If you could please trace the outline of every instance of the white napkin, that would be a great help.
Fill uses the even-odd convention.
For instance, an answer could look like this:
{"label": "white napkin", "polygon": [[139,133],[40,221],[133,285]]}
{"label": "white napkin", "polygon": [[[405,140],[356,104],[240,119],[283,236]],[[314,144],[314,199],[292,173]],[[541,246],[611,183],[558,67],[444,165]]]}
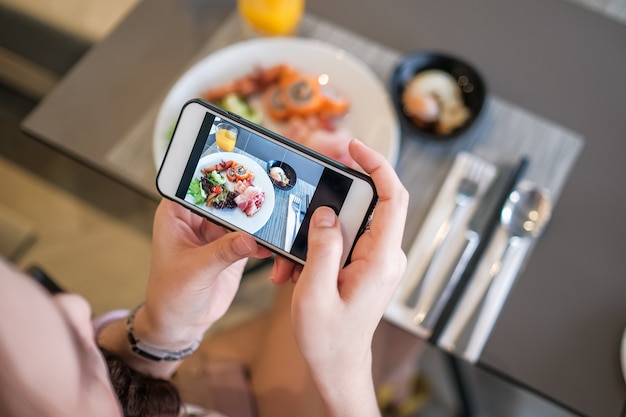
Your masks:
{"label": "white napkin", "polygon": [[285,237],[285,249],[288,253],[290,251],[297,233],[297,229],[299,221],[300,213],[296,213],[292,206],[295,195],[290,194],[288,200],[288,205],[286,226]]}

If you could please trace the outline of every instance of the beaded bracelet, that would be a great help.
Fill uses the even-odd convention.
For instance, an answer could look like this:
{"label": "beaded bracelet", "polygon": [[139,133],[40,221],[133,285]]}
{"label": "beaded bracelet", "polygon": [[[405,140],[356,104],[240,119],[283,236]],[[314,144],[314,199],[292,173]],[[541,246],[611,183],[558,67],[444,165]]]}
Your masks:
{"label": "beaded bracelet", "polygon": [[131,313],[128,317],[126,324],[127,334],[131,347],[132,351],[141,356],[150,360],[157,361],[178,361],[190,355],[198,349],[201,339],[197,340],[189,347],[179,351],[171,351],[154,347],[147,344],[137,339],[134,334],[134,319],[137,312],[145,303],[140,303]]}

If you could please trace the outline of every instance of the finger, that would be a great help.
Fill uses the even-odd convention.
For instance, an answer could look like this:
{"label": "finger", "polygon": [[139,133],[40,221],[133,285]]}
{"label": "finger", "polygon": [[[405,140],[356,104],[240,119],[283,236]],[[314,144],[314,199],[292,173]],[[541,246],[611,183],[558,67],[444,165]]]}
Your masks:
{"label": "finger", "polygon": [[193,227],[199,227],[203,218],[192,212],[188,209],[168,199],[162,199],[157,209],[155,216],[155,223],[159,219],[176,219],[181,220]]}
{"label": "finger", "polygon": [[368,147],[356,139],[350,142],[350,151],[353,158],[371,177],[376,187],[379,200],[370,225],[370,232],[374,234],[379,245],[400,245],[402,240],[402,234],[405,224],[409,198],[408,193],[398,177],[395,171],[384,156]]}
{"label": "finger", "polygon": [[278,285],[283,284],[290,281],[295,269],[295,265],[290,261],[284,258],[276,257],[274,263],[270,272],[270,279],[273,283]]}
{"label": "finger", "polygon": [[159,231],[159,235],[163,235],[175,237],[181,236],[189,240],[192,245],[203,245],[213,241],[230,232],[224,227],[214,223],[205,218],[178,204],[164,198],[159,205],[155,218],[155,226],[164,225]]}
{"label": "finger", "polygon": [[204,263],[206,270],[213,275],[217,275],[234,263],[242,259],[253,256],[258,257],[258,255],[267,252],[267,249],[260,247],[252,237],[242,232],[235,232],[231,233],[227,233],[218,239],[197,249],[201,254],[197,259]]}
{"label": "finger", "polygon": [[320,207],[313,213],[308,233],[308,240],[307,261],[298,280],[297,286],[306,288],[312,298],[327,297],[333,294],[337,294],[337,279],[341,265],[341,260],[343,248],[343,241],[339,221],[333,210],[327,207]]}

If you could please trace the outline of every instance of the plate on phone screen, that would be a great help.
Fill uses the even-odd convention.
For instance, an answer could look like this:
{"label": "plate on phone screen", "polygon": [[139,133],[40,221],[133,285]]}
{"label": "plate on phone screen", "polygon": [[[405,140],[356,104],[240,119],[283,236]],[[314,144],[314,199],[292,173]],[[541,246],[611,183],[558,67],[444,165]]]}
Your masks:
{"label": "plate on phone screen", "polygon": [[203,176],[201,172],[203,168],[213,166],[223,161],[227,161],[231,160],[239,164],[243,164],[254,176],[252,180],[253,185],[264,191],[264,200],[259,210],[255,212],[252,216],[248,216],[241,210],[237,207],[228,209],[219,209],[212,207],[207,208],[205,204],[197,204],[197,206],[222,219],[230,223],[238,226],[247,232],[253,234],[266,224],[272,214],[275,203],[275,197],[273,185],[267,173],[257,162],[246,156],[238,153],[224,152],[219,152],[202,157],[199,162],[193,178],[198,179]]}
{"label": "plate on phone screen", "polygon": [[[400,140],[399,122],[389,95],[385,87],[370,68],[344,50],[333,45],[312,39],[298,38],[259,38],[234,44],[219,50],[198,61],[179,78],[169,91],[161,105],[153,132],[153,153],[155,165],[159,168],[170,138],[173,127],[184,103],[190,99],[198,97],[208,89],[218,87],[249,74],[257,67],[264,68],[279,64],[287,64],[302,73],[313,76],[328,75],[328,82],[348,98],[350,105],[349,111],[339,122],[339,127],[386,156],[389,161],[395,165],[398,155]],[[268,129],[280,131],[273,123],[263,123]],[[263,119],[269,121],[268,117]]]}

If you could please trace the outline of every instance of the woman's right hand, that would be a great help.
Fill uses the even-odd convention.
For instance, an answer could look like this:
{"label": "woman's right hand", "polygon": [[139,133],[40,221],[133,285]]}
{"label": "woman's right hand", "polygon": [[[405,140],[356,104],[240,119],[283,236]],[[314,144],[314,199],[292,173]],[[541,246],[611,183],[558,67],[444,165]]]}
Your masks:
{"label": "woman's right hand", "polygon": [[293,328],[298,345],[310,368],[331,415],[356,416],[378,415],[371,373],[371,346],[373,334],[406,267],[406,258],[401,245],[408,204],[408,194],[392,167],[384,157],[355,139],[350,144],[350,151],[353,158],[372,178],[376,186],[379,198],[369,229],[359,238],[353,251],[350,264],[343,268],[340,262],[343,244],[339,220],[331,209],[323,207],[316,210],[311,221],[306,265],[299,274],[283,260],[277,260],[272,278],[276,282],[284,282],[289,277],[295,277],[297,282],[293,292],[292,309]]}
{"label": "woman's right hand", "polygon": [[[256,243],[253,237],[243,232],[231,232],[193,213],[181,205],[165,199],[158,206],[154,219],[152,262],[146,293],[145,305],[137,311],[134,322],[135,337],[149,345],[163,350],[178,351],[193,345],[215,321],[222,317],[231,304],[238,289],[247,257],[270,257],[270,252]],[[178,367],[178,362],[166,361],[154,362],[131,351],[124,323],[119,322],[105,328],[99,339],[101,345],[119,356],[135,369],[159,377],[168,377]]]}

